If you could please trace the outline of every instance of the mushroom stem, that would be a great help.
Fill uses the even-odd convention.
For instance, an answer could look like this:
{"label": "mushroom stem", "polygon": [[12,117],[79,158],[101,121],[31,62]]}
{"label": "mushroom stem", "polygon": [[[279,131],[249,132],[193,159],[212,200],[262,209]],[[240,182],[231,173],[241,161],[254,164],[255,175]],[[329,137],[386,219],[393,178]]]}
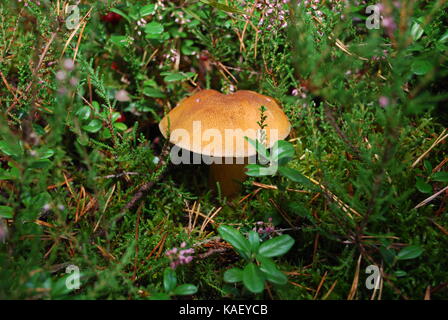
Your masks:
{"label": "mushroom stem", "polygon": [[210,186],[215,189],[217,188],[217,183],[219,182],[221,193],[222,195],[230,198],[235,196],[239,194],[241,190],[241,184],[247,177],[245,173],[246,171],[245,166],[248,164],[216,164],[214,163],[210,165],[209,182]]}

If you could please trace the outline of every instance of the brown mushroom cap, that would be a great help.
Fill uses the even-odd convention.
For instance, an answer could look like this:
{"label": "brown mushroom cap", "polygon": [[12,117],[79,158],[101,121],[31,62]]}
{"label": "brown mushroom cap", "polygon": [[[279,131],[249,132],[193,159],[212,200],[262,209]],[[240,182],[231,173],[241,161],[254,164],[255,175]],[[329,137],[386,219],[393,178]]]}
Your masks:
{"label": "brown mushroom cap", "polygon": [[[252,91],[242,90],[229,95],[222,94],[215,90],[203,90],[180,101],[177,106],[166,115],[158,125],[165,139],[170,131],[170,142],[180,147],[196,153],[216,157],[247,157],[255,155],[257,151],[244,139],[244,135],[254,140],[257,138],[257,132],[261,115],[260,106],[266,107],[265,116],[266,144],[269,149],[276,141],[286,138],[290,131],[290,123],[280,107],[273,98]],[[216,139],[212,137],[198,137],[198,131],[194,132],[193,122],[200,121],[201,135],[209,129],[215,130],[210,132],[218,132],[222,135],[222,139]],[[190,134],[190,139],[184,139],[175,133],[183,132]],[[226,148],[226,139],[233,140],[233,149]],[[227,135],[225,130],[233,130],[234,135]]]}

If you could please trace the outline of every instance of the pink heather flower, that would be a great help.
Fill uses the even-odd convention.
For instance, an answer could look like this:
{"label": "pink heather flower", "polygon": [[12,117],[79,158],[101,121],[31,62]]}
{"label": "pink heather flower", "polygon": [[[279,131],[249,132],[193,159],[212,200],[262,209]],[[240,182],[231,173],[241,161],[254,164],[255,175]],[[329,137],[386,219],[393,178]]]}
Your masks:
{"label": "pink heather flower", "polygon": [[255,223],[258,227],[254,227],[252,230],[260,234],[261,235],[265,235],[270,238],[271,237],[275,234],[279,234],[281,233],[277,231],[276,232],[275,227],[272,222],[272,218],[270,218],[269,217],[268,222],[259,221]]}
{"label": "pink heather flower", "polygon": [[382,22],[383,27],[385,27],[389,32],[393,32],[396,28],[397,27],[392,17],[385,17]]}
{"label": "pink heather flower", "polygon": [[71,77],[69,83],[70,81],[70,85],[75,86],[78,84],[78,79],[74,77]]}
{"label": "pink heather flower", "polygon": [[170,267],[173,269],[180,265],[190,263],[193,259],[194,250],[193,248],[185,249],[182,248],[186,248],[186,243],[182,242],[180,246],[180,247],[184,250],[181,250],[175,247],[167,251],[166,251],[165,255],[169,258],[170,262]]}
{"label": "pink heather flower", "polygon": [[379,102],[380,106],[384,108],[388,106],[389,104],[389,98],[385,96],[381,96],[379,99]]}
{"label": "pink heather flower", "polygon": [[115,98],[117,101],[124,102],[130,101],[130,99],[127,91],[123,89],[119,90],[115,93]]}
{"label": "pink heather flower", "polygon": [[63,68],[68,71],[72,71],[74,69],[75,65],[73,60],[68,58],[63,61]]}
{"label": "pink heather flower", "polygon": [[61,81],[65,80],[67,75],[65,71],[61,70],[59,70],[58,72],[57,70],[56,77],[59,81]]}

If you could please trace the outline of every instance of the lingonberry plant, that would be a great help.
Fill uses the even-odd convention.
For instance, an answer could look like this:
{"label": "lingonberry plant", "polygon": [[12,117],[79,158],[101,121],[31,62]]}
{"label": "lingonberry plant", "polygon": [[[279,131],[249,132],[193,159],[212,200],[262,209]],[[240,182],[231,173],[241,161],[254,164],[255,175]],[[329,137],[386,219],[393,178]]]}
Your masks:
{"label": "lingonberry plant", "polygon": [[[447,95],[448,5],[446,1],[241,0],[51,1],[0,1],[0,299],[181,299],[240,299],[446,299],[448,295],[446,258],[448,200],[448,130]],[[247,139],[258,151],[258,162],[247,165],[237,196],[225,198],[209,186],[207,165],[174,165],[170,159],[170,143],[160,132],[159,123],[182,100],[206,88],[227,94],[250,89],[276,101],[290,124],[289,136],[267,147],[268,135],[259,141]],[[266,130],[272,116],[267,100],[259,103],[260,118],[252,124]],[[382,278],[377,289],[366,286],[367,270],[377,269]],[[240,121],[236,112],[224,120]]]}

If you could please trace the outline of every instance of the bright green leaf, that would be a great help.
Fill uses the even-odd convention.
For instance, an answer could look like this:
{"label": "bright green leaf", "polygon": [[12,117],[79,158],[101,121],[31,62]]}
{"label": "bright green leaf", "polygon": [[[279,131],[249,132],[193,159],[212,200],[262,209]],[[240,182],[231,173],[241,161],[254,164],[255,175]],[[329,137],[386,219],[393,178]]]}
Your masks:
{"label": "bright green leaf", "polygon": [[234,268],[227,270],[224,274],[224,281],[229,283],[233,283],[240,282],[243,280],[243,270],[242,270],[238,268]]}
{"label": "bright green leaf", "polygon": [[245,259],[249,259],[251,250],[251,247],[249,241],[245,238],[243,236],[239,231],[232,227],[228,226],[221,226],[217,229],[220,235],[223,239],[231,244]]}
{"label": "bright green leaf", "polygon": [[176,295],[191,295],[196,293],[197,292],[197,288],[195,285],[189,284],[182,284],[175,288],[174,293]]}
{"label": "bright green leaf", "polygon": [[255,253],[257,252],[260,245],[260,239],[258,233],[252,230],[249,233],[248,239],[251,247],[252,252]]}
{"label": "bright green leaf", "polygon": [[12,219],[13,217],[13,208],[12,208],[8,206],[0,206],[0,216],[1,218]]}
{"label": "bright green leaf", "polygon": [[83,129],[84,130],[91,133],[95,133],[99,131],[102,127],[103,126],[102,121],[98,120],[99,119],[95,119],[91,121],[86,125],[82,127]]}
{"label": "bright green leaf", "polygon": [[244,138],[255,148],[259,156],[261,156],[262,160],[269,160],[270,158],[270,154],[264,145],[257,140],[252,139],[246,136]]}
{"label": "bright green leaf", "polygon": [[423,36],[424,31],[420,24],[421,23],[415,22],[412,24],[411,31],[411,35],[414,41],[416,41],[421,38],[422,34]]}
{"label": "bright green leaf", "polygon": [[177,282],[177,278],[176,274],[174,270],[170,268],[166,268],[164,272],[163,282],[164,288],[166,292],[170,292],[174,290],[176,286]]}
{"label": "bright green leaf", "polygon": [[411,66],[411,70],[414,74],[419,75],[424,75],[429,72],[432,68],[432,67],[431,63],[426,60],[419,59],[419,60],[414,61]]}
{"label": "bright green leaf", "polygon": [[284,166],[280,166],[278,169],[280,174],[293,181],[309,187],[314,187],[314,186],[310,181],[310,180],[303,175],[298,171],[292,168],[291,168]]}
{"label": "bright green leaf", "polygon": [[418,177],[417,176],[416,183],[416,187],[420,192],[425,193],[432,193],[432,186],[424,181],[422,178]]}
{"label": "bright green leaf", "polygon": [[160,90],[155,88],[147,87],[146,86],[143,90],[143,94],[149,97],[156,98],[164,98],[166,97],[164,93]]}
{"label": "bright green leaf", "polygon": [[76,113],[76,114],[81,120],[85,120],[89,119],[89,118],[91,114],[91,109],[88,105],[81,107]]}
{"label": "bright green leaf", "polygon": [[188,72],[184,73],[182,72],[176,73],[172,72],[174,73],[170,73],[164,77],[164,81],[169,83],[172,82],[183,81],[193,77],[196,74],[192,72]]}
{"label": "bright green leaf", "polygon": [[282,255],[289,251],[293,245],[295,241],[293,238],[288,235],[282,235],[268,240],[261,245],[259,249],[259,254],[266,257],[274,257]]}
{"label": "bright green leaf", "polygon": [[264,289],[264,280],[263,275],[259,268],[253,263],[250,263],[244,268],[243,273],[243,282],[246,288],[253,293],[259,293],[263,291]]}
{"label": "bright green leaf", "polygon": [[448,172],[444,172],[440,171],[435,173],[431,176],[431,180],[441,182],[448,182]]}
{"label": "bright green leaf", "polygon": [[269,167],[265,167],[257,164],[250,164],[245,167],[248,170],[244,173],[249,176],[259,177],[260,176],[275,175],[276,172],[278,167],[274,166]]}
{"label": "bright green leaf", "polygon": [[282,285],[286,284],[288,280],[286,275],[278,269],[276,265],[272,259],[261,256],[257,256],[257,260],[261,263],[260,269],[264,274],[267,280],[273,283],[277,284]]}
{"label": "bright green leaf", "polygon": [[128,129],[127,125],[124,123],[120,122],[116,122],[113,124],[114,128],[115,128],[120,131],[124,131]]}
{"label": "bright green leaf", "polygon": [[17,141],[8,141],[10,142],[4,141],[0,141],[0,151],[9,156],[15,156],[17,157],[23,154],[23,148],[22,143],[23,142],[15,140]]}
{"label": "bright green leaf", "polygon": [[148,16],[146,15],[151,15],[155,13],[155,4],[150,4],[143,6],[140,10],[140,16],[143,17]]}
{"label": "bright green leaf", "polygon": [[286,141],[282,140],[277,140],[274,144],[271,150],[271,161],[275,161],[281,165],[285,164],[294,158],[295,152],[294,148],[292,144]]}
{"label": "bright green leaf", "polygon": [[422,254],[424,250],[419,246],[414,246],[416,245],[412,246],[409,246],[402,249],[397,255],[397,259],[400,260],[405,260],[414,259],[418,257]]}
{"label": "bright green leaf", "polygon": [[151,22],[145,25],[145,33],[148,35],[159,35],[163,33],[164,29],[163,25],[157,22]]}

